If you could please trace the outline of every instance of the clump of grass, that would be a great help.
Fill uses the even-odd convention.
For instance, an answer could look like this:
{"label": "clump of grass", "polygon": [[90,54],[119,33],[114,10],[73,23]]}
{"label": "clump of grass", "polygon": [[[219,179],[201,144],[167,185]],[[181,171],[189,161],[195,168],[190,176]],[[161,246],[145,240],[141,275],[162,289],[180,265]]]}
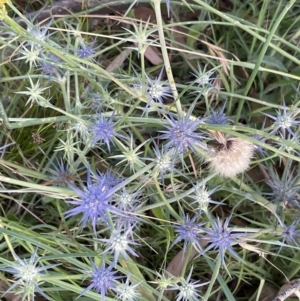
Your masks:
{"label": "clump of grass", "polygon": [[[298,75],[297,18],[300,8],[298,4],[266,1],[262,4],[242,5],[235,0],[230,12],[224,13],[204,1],[196,0],[192,4],[167,1],[166,7],[157,0],[152,0],[156,19],[136,20],[125,15],[119,20],[123,26],[114,25],[112,16],[86,16],[86,12],[52,19],[38,24],[22,15],[10,1],[0,1],[1,23],[0,29],[1,79],[0,119],[2,124],[0,149],[1,217],[0,222],[2,239],[0,267],[4,297],[11,300],[13,295],[20,295],[23,301],[42,297],[46,300],[167,300],[243,300],[249,297],[250,287],[259,287],[250,293],[258,299],[264,282],[280,284],[299,277],[299,150],[299,98]],[[155,47],[161,54],[160,63],[152,64],[147,59]],[[195,22],[185,18],[192,10],[198,14]],[[89,18],[102,22],[99,28],[90,25]],[[17,15],[27,28],[19,26]],[[168,22],[167,15],[174,16]]]}

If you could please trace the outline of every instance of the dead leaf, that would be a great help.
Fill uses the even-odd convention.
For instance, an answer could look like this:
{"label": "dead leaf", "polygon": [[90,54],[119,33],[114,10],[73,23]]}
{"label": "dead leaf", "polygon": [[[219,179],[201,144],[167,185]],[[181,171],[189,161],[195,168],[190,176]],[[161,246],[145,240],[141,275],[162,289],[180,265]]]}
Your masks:
{"label": "dead leaf", "polygon": [[159,50],[156,47],[148,46],[145,52],[145,56],[150,63],[156,66],[157,65],[159,65],[163,63],[163,61],[160,54]]}
{"label": "dead leaf", "polygon": [[141,20],[145,22],[147,22],[150,17],[150,22],[156,22],[156,19],[154,10],[146,7],[139,7],[135,9],[134,10],[134,15],[137,20]]}
{"label": "dead leaf", "polygon": [[121,66],[130,54],[132,51],[132,49],[125,49],[107,66],[106,71],[108,72],[112,72],[116,69],[120,67],[122,67]]}

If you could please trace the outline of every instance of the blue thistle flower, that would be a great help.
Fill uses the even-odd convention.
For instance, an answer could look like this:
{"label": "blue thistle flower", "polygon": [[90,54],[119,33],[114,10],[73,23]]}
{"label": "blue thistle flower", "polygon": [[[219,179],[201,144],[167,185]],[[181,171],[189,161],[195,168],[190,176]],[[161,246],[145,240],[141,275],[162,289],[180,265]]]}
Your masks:
{"label": "blue thistle flower", "polygon": [[178,120],[175,120],[173,116],[169,114],[169,117],[166,117],[169,122],[169,126],[166,126],[166,130],[159,132],[164,133],[158,138],[170,140],[165,145],[165,149],[175,147],[175,154],[181,153],[179,154],[181,155],[189,150],[189,149],[195,152],[195,145],[201,148],[206,149],[206,145],[200,141],[205,138],[204,134],[197,132],[196,131],[198,127],[202,122],[202,120],[198,119],[191,120],[191,116],[193,105],[191,107],[185,116],[181,116]]}
{"label": "blue thistle flower", "polygon": [[174,231],[176,232],[177,236],[176,238],[171,245],[170,247],[171,249],[174,245],[183,240],[184,242],[183,251],[184,249],[184,255],[187,245],[191,245],[199,252],[201,252],[201,247],[199,239],[201,237],[200,234],[202,228],[201,227],[202,224],[197,223],[196,221],[199,217],[199,215],[194,216],[191,220],[188,215],[185,215],[182,223],[178,225],[174,225]]}
{"label": "blue thistle flower", "polygon": [[236,258],[239,261],[243,262],[242,258],[239,257],[232,247],[232,245],[238,244],[245,235],[244,233],[232,233],[235,228],[228,228],[229,223],[232,216],[229,216],[223,221],[218,218],[216,221],[213,217],[210,220],[213,229],[207,228],[203,228],[203,231],[208,235],[201,238],[207,240],[210,245],[201,253],[203,254],[212,249],[218,249],[218,254],[221,258],[221,264],[226,268],[225,261],[225,252],[228,250],[232,256]]}
{"label": "blue thistle flower", "polygon": [[221,125],[228,125],[229,123],[229,119],[224,113],[224,112],[226,105],[226,101],[220,111],[216,111],[212,109],[211,108],[211,113],[207,118],[207,122],[208,124]]}
{"label": "blue thistle flower", "polygon": [[279,110],[276,110],[277,116],[273,116],[270,114],[263,114],[270,118],[274,120],[274,122],[272,126],[274,128],[271,133],[271,134],[275,133],[280,130],[285,138],[286,130],[293,136],[295,136],[295,133],[293,132],[293,128],[298,126],[300,125],[300,121],[297,117],[298,113],[299,114],[300,110],[298,109],[287,110],[287,108],[285,103],[283,100],[283,111]]}
{"label": "blue thistle flower", "polygon": [[41,61],[40,66],[41,64],[40,70],[41,68],[42,72],[48,75],[49,75],[49,80],[51,80],[54,73],[58,72],[59,71],[59,67],[58,65],[61,61],[61,59],[55,55],[50,53],[48,53],[45,55],[45,59]]}
{"label": "blue thistle flower", "polygon": [[8,293],[15,288],[18,287],[19,291],[23,291],[23,296],[22,300],[28,300],[35,301],[35,291],[41,295],[48,300],[50,299],[42,290],[39,286],[40,283],[42,283],[42,278],[48,274],[43,273],[50,269],[59,265],[60,264],[53,264],[45,266],[39,266],[38,264],[40,258],[36,258],[37,256],[37,247],[34,252],[31,256],[29,260],[27,259],[21,260],[19,256],[13,251],[12,251],[15,258],[16,258],[17,262],[13,262],[6,267],[0,269],[5,272],[12,274],[14,279],[16,280],[13,285],[9,287],[7,291],[1,296],[3,297]]}
{"label": "blue thistle flower", "polygon": [[[80,49],[77,50],[77,55],[80,59],[84,59],[92,57],[96,52],[96,47],[95,49],[94,45],[96,41],[93,42],[89,45],[85,44],[82,39],[80,42]],[[97,47],[98,49],[101,45]]]}
{"label": "blue thistle flower", "polygon": [[92,225],[94,232],[96,232],[96,227],[99,223],[99,219],[103,221],[104,223],[108,223],[106,214],[108,212],[117,213],[117,214],[122,212],[110,203],[112,200],[112,191],[108,187],[105,176],[93,184],[91,178],[90,170],[88,170],[87,177],[87,188],[83,191],[72,185],[69,186],[81,197],[81,200],[69,201],[69,203],[76,206],[65,213],[66,218],[79,214],[83,214],[81,219],[82,227],[85,227],[89,221]]}
{"label": "blue thistle flower", "polygon": [[191,281],[191,277],[193,269],[193,267],[192,267],[186,279],[182,277],[180,277],[180,281],[179,279],[180,284],[176,283],[177,284],[173,284],[168,288],[171,290],[179,290],[179,292],[176,297],[176,301],[196,301],[200,300],[201,296],[199,292],[198,293],[198,288],[202,286],[206,285],[209,283],[199,283],[199,281]]}
{"label": "blue thistle flower", "polygon": [[294,175],[294,172],[289,171],[289,164],[287,164],[286,169],[283,174],[281,179],[276,171],[270,170],[270,180],[267,181],[267,183],[271,188],[273,192],[265,193],[264,194],[271,197],[271,202],[280,204],[281,202],[285,206],[296,208],[300,208],[300,196],[299,194],[300,186],[298,183],[298,177]]}
{"label": "blue thistle flower", "polygon": [[58,159],[56,163],[56,164],[50,161],[50,162],[53,167],[53,169],[49,168],[46,170],[51,173],[51,177],[50,178],[51,182],[52,182],[57,185],[64,185],[68,184],[74,180],[75,179],[75,175],[74,172],[71,171],[69,167],[65,165],[63,160],[61,157],[60,162]]}
{"label": "blue thistle flower", "polygon": [[[172,93],[170,86],[166,85],[167,81],[161,83],[161,79],[163,74],[164,68],[162,68],[160,72],[158,77],[154,80],[152,79],[146,74],[147,82],[146,84],[142,83],[140,76],[136,73],[135,69],[134,71],[136,74],[140,82],[133,85],[135,92],[144,96],[143,94],[146,94],[145,95],[148,99],[146,106],[143,112],[143,114],[145,113],[148,108],[151,104],[152,101],[159,102],[162,106],[163,104],[163,99],[168,97],[172,97]],[[146,91],[143,93],[144,89]]]}
{"label": "blue thistle flower", "polygon": [[113,173],[111,169],[109,169],[104,173],[102,173],[98,171],[96,177],[97,182],[102,182],[103,180],[104,184],[105,182],[104,189],[108,190],[114,187],[118,184],[122,182],[123,178],[117,175],[118,174]]}
{"label": "blue thistle flower", "polygon": [[[300,238],[300,230],[298,227],[298,226],[300,222],[300,218],[296,219],[293,223],[288,226],[285,225],[280,219],[278,215],[277,215],[275,211],[274,214],[276,217],[281,227],[281,229],[280,234],[282,243],[286,243],[289,245],[299,246]],[[281,251],[282,247],[283,246],[281,246],[278,253]]]}
{"label": "blue thistle flower", "polygon": [[117,207],[121,209],[119,210],[125,211],[129,210],[133,208],[136,208],[137,205],[140,205],[141,202],[139,198],[142,192],[142,190],[139,190],[135,192],[128,191],[124,186],[121,192],[116,193],[116,197],[118,200],[118,202]]}
{"label": "blue thistle flower", "polygon": [[83,46],[85,47],[81,47],[77,52],[77,56],[81,59],[87,58],[92,56],[93,54],[94,56],[95,50],[91,47]]}
{"label": "blue thistle flower", "polygon": [[300,224],[300,220],[298,217],[298,219],[294,221],[291,225],[287,226],[286,226],[282,224],[282,241],[283,243],[292,244],[296,246],[299,246],[300,236],[300,229],[298,228],[299,222]]}
{"label": "blue thistle flower", "polygon": [[[117,292],[118,281],[117,280],[123,277],[121,276],[116,276],[117,271],[112,271],[113,267],[112,265],[111,265],[107,267],[106,266],[105,262],[102,263],[101,267],[97,267],[97,266],[92,260],[91,262],[92,266],[92,270],[87,272],[91,278],[91,283],[78,297],[78,298],[83,295],[89,291],[93,289],[94,290],[101,295],[101,301],[105,301],[108,290],[112,291]],[[86,270],[82,272],[86,273]]]}
{"label": "blue thistle flower", "polygon": [[113,144],[113,138],[118,137],[124,137],[116,132],[115,129],[115,123],[113,123],[113,119],[114,115],[113,113],[109,119],[107,119],[103,116],[99,116],[97,121],[92,125],[90,129],[93,136],[93,144],[95,144],[99,142],[104,142],[106,145],[109,151],[110,151],[110,145],[111,141]]}
{"label": "blue thistle flower", "polygon": [[123,259],[128,260],[130,259],[128,253],[132,255],[132,256],[139,257],[131,246],[135,246],[139,245],[132,239],[129,239],[132,238],[133,234],[132,227],[127,229],[125,232],[120,225],[118,228],[114,229],[111,231],[111,235],[109,239],[99,239],[99,241],[104,242],[106,246],[104,251],[103,254],[108,253],[106,252],[112,253],[114,254],[114,258],[113,265],[116,265],[118,260],[121,255]]}

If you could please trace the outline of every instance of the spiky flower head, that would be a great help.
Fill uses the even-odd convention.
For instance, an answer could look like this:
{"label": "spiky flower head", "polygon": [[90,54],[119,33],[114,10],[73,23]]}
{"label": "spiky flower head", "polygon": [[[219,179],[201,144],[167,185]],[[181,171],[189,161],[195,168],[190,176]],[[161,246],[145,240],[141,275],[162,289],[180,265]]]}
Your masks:
{"label": "spiky flower head", "polygon": [[211,109],[211,113],[212,114],[208,115],[206,123],[207,122],[208,124],[221,125],[228,125],[229,123],[229,118],[225,115],[224,111],[226,106],[226,101],[223,106],[219,111],[215,111],[214,109]]}
{"label": "spiky flower head", "polygon": [[[81,38],[80,43],[80,49],[77,50],[77,56],[81,59],[89,59],[94,56],[96,52],[95,43],[96,41],[93,42],[89,44],[85,43]],[[97,48],[100,47],[99,45]]]}
{"label": "spiky flower head", "polygon": [[67,164],[65,164],[63,159],[61,158],[60,160],[56,160],[56,162],[55,163],[50,161],[50,162],[53,167],[53,169],[48,167],[47,171],[51,174],[50,179],[51,182],[56,185],[67,185],[72,182],[73,182],[75,178],[75,174]]}
{"label": "spiky flower head", "polygon": [[49,76],[49,80],[51,80],[54,73],[57,73],[59,70],[59,65],[58,65],[61,61],[61,59],[55,55],[51,53],[46,53],[43,59],[40,63],[40,68],[42,71],[44,73]]}
{"label": "spiky flower head", "polygon": [[80,200],[69,201],[69,203],[76,206],[65,213],[66,218],[79,214],[82,214],[81,223],[84,228],[88,222],[92,225],[95,233],[96,231],[96,227],[99,223],[103,222],[107,224],[107,212],[111,212],[117,214],[121,211],[111,204],[112,198],[112,192],[108,188],[109,184],[107,182],[105,177],[95,183],[92,183],[90,170],[88,170],[87,175],[87,187],[83,191],[72,185],[69,186],[80,196]]}
{"label": "spiky flower head", "polygon": [[102,180],[105,184],[103,188],[107,190],[108,190],[114,187],[118,184],[122,182],[122,177],[115,173],[110,169],[108,169],[107,171],[103,173],[98,171],[96,177],[97,182],[102,182]]}
{"label": "spiky flower head", "polygon": [[123,259],[127,260],[130,260],[128,253],[132,255],[133,256],[138,257],[137,253],[136,253],[132,247],[133,246],[137,246],[138,244],[131,238],[133,237],[132,228],[129,228],[124,231],[124,229],[123,231],[120,225],[118,228],[111,230],[111,234],[109,239],[103,238],[105,239],[100,239],[98,240],[105,243],[105,249],[103,253],[103,254],[108,252],[109,253],[114,254],[114,258],[113,265],[116,265],[118,260],[119,260],[120,255]]}
{"label": "spiky flower head", "polygon": [[134,29],[134,31],[129,30],[128,28],[124,28],[127,32],[131,34],[130,40],[131,38],[137,47],[128,47],[135,50],[138,52],[138,58],[140,54],[144,56],[145,50],[146,52],[147,47],[154,43],[153,39],[149,39],[149,36],[156,30],[154,29],[148,29],[150,20],[150,18],[149,17],[146,23],[145,23],[141,21],[138,25],[136,22],[132,21],[131,24]]}
{"label": "spiky flower head", "polygon": [[115,130],[115,124],[113,121],[114,114],[112,114],[110,118],[106,118],[101,115],[100,115],[96,121],[91,127],[90,129],[93,136],[93,143],[94,145],[100,142],[101,143],[105,143],[109,151],[110,151],[110,144],[113,143],[113,138],[118,137],[123,137],[122,135],[118,134]]}
{"label": "spiky flower head", "polygon": [[300,125],[300,119],[296,116],[299,114],[300,110],[298,109],[290,109],[288,110],[284,101],[283,102],[283,110],[276,110],[277,115],[275,116],[268,114],[265,113],[265,115],[274,120],[274,124],[272,126],[273,129],[271,133],[275,133],[280,130],[281,130],[283,136],[285,137],[286,131],[287,131],[293,136],[295,136],[295,132],[292,130]]}
{"label": "spiky flower head", "polygon": [[203,133],[197,132],[197,130],[202,121],[201,119],[192,119],[191,114],[193,109],[193,105],[191,107],[185,116],[179,116],[177,120],[171,115],[165,117],[169,123],[164,131],[159,131],[163,134],[159,138],[168,140],[164,147],[167,149],[174,147],[175,149],[175,154],[181,155],[190,150],[195,151],[195,146],[206,149],[206,145],[202,142],[205,137]]}
{"label": "spiky flower head", "polygon": [[17,288],[19,294],[23,294],[22,300],[27,300],[34,301],[36,292],[40,294],[48,300],[50,299],[42,290],[39,286],[43,280],[43,276],[46,276],[45,271],[59,265],[60,264],[53,264],[45,266],[38,265],[40,258],[36,258],[37,256],[37,247],[34,252],[31,256],[29,260],[27,259],[21,260],[19,256],[12,250],[13,254],[17,261],[10,264],[3,268],[0,268],[3,271],[12,274],[15,281],[13,285],[9,287],[7,291],[2,295],[2,297],[15,288]]}
{"label": "spiky flower head", "polygon": [[221,262],[224,267],[226,267],[225,262],[225,252],[228,251],[234,257],[239,261],[243,262],[243,261],[234,250],[231,246],[237,244],[245,237],[245,233],[233,233],[234,228],[228,228],[231,217],[231,215],[224,220],[220,220],[219,217],[216,219],[212,217],[210,220],[212,228],[203,228],[204,231],[207,235],[201,238],[211,244],[201,253],[203,254],[212,249],[218,250],[218,256],[220,256]]}
{"label": "spiky flower head", "polygon": [[[105,262],[102,263],[101,267],[99,267],[92,261],[91,260],[92,270],[88,271],[87,272],[90,275],[92,283],[79,295],[79,297],[83,295],[87,292],[93,289],[94,290],[101,295],[101,301],[105,301],[106,297],[107,294],[109,290],[112,291],[117,292],[118,281],[117,280],[123,277],[119,276],[116,276],[117,271],[113,271],[113,266],[111,265],[107,267],[106,266]],[[86,271],[82,271],[85,273],[86,274]]]}
{"label": "spiky flower head", "polygon": [[111,156],[110,158],[115,158],[119,160],[120,161],[116,164],[119,165],[125,162],[128,167],[129,166],[131,172],[135,172],[139,170],[145,166],[145,163],[141,160],[144,158],[141,158],[140,154],[144,152],[140,151],[148,141],[146,140],[142,143],[140,143],[137,147],[132,134],[131,135],[129,143],[128,141],[129,146],[124,145],[120,140],[119,142],[120,146],[121,144],[123,149],[122,154],[118,155]]}
{"label": "spiky flower head", "polygon": [[53,20],[49,20],[51,21],[43,28],[39,25],[41,24],[30,24],[27,28],[28,33],[32,36],[33,39],[29,39],[25,46],[29,46],[28,45],[32,48],[30,49],[36,49],[40,50],[44,47],[40,45],[40,44],[33,40],[34,39],[38,41],[46,42],[46,40],[53,34],[48,34],[48,31],[51,24]]}
{"label": "spiky flower head", "polygon": [[197,209],[200,214],[203,212],[208,213],[208,208],[209,204],[215,204],[222,205],[222,203],[215,201],[211,199],[211,195],[220,187],[215,187],[214,189],[208,190],[206,186],[203,184],[195,186],[195,188],[194,193],[188,196],[194,200],[191,204],[196,206]]}
{"label": "spiky flower head", "polygon": [[[280,232],[278,235],[280,236],[282,243],[285,243],[289,245],[299,246],[300,238],[300,230],[298,226],[300,222],[300,218],[297,219],[293,221],[293,223],[288,226],[287,227],[283,221],[282,222],[278,215],[277,215],[275,211],[274,214],[276,217],[281,227]],[[279,253],[282,248],[282,246],[281,246],[278,253]]]}
{"label": "spiky flower head", "polygon": [[185,250],[188,245],[194,246],[193,247],[199,252],[201,252],[201,247],[199,239],[200,239],[201,235],[200,236],[201,228],[201,224],[198,223],[197,220],[199,217],[198,215],[194,216],[191,220],[188,215],[185,215],[184,218],[183,222],[178,225],[174,225],[174,230],[177,235],[176,239],[173,242],[170,247],[171,248],[176,244],[181,241],[183,240],[184,242],[183,249],[185,254]]}
{"label": "spiky flower head", "polygon": [[221,133],[212,131],[215,139],[216,145],[211,148],[206,159],[210,165],[210,169],[221,176],[228,178],[235,176],[247,170],[249,166],[255,150],[255,146],[253,143],[243,139],[235,137],[228,137]]}
{"label": "spiky flower head", "polygon": [[192,281],[191,279],[193,268],[194,267],[192,267],[186,279],[184,277],[180,277],[179,279],[179,283],[174,284],[170,286],[169,290],[178,290],[179,292],[176,297],[176,301],[197,301],[201,299],[201,296],[199,291],[199,287],[209,284],[207,283],[199,283],[199,281]]}
{"label": "spiky flower head", "polygon": [[195,78],[192,82],[192,83],[196,83],[198,85],[198,89],[200,87],[202,87],[202,89],[200,89],[200,93],[202,93],[204,88],[205,89],[215,88],[212,82],[215,79],[211,77],[214,73],[214,71],[210,71],[206,72],[207,65],[203,69],[203,71],[200,65],[198,63],[198,69],[196,73],[194,74],[193,72],[192,74]]}
{"label": "spiky flower head", "polygon": [[292,208],[300,208],[300,194],[299,196],[300,189],[300,185],[298,182],[299,177],[295,175],[294,171],[289,171],[289,164],[287,164],[286,169],[281,178],[279,176],[277,172],[271,169],[269,170],[270,179],[266,183],[272,188],[272,192],[263,193],[268,196],[270,196],[270,199],[273,203],[282,204],[285,206]]}
{"label": "spiky flower head", "polygon": [[34,103],[38,104],[39,106],[47,108],[47,107],[51,106],[50,99],[49,97],[48,99],[43,96],[44,91],[48,89],[50,87],[44,87],[42,88],[41,89],[39,80],[34,84],[30,76],[28,76],[29,78],[30,83],[31,87],[28,87],[26,88],[28,91],[15,92],[18,94],[23,94],[27,96],[29,96],[28,100],[26,103],[26,105],[31,102]]}
{"label": "spiky flower head", "polygon": [[153,150],[155,155],[154,158],[147,158],[145,159],[150,161],[155,162],[155,167],[154,165],[153,172],[154,174],[158,173],[160,177],[162,183],[164,186],[165,176],[167,174],[173,174],[171,173],[176,172],[179,174],[183,175],[180,170],[175,167],[178,161],[178,157],[177,157],[175,152],[175,148],[167,148],[164,146],[158,147],[157,143],[153,140],[153,144],[154,146]]}
{"label": "spiky flower head", "polygon": [[161,83],[162,74],[163,76],[164,67],[163,67],[160,72],[158,77],[154,80],[152,80],[146,73],[147,82],[146,86],[147,88],[147,92],[150,98],[153,100],[157,101],[162,104],[163,102],[163,98],[170,97],[172,96],[171,91],[171,89],[169,85],[166,85],[166,82]]}
{"label": "spiky flower head", "polygon": [[125,282],[118,284],[117,288],[116,288],[118,293],[116,297],[117,299],[115,300],[130,301],[139,301],[140,296],[141,296],[139,292],[138,292],[136,288],[142,283],[140,282],[134,284],[130,284],[130,275],[126,278],[126,282]]}
{"label": "spiky flower head", "polygon": [[134,84],[133,87],[134,91],[139,95],[147,97],[147,103],[145,108],[143,111],[143,115],[151,105],[153,101],[159,103],[162,107],[164,98],[171,97],[172,97],[171,89],[167,81],[162,82],[161,80],[163,75],[164,67],[163,67],[160,72],[158,77],[154,80],[150,78],[146,73],[146,77],[147,81],[145,84],[135,70],[134,71],[136,74],[139,81],[139,82]]}

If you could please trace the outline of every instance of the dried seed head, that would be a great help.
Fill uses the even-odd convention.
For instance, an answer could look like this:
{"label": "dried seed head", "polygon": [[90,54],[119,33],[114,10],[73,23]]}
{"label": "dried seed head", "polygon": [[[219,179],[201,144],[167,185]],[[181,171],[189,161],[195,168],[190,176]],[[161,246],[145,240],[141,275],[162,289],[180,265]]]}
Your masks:
{"label": "dried seed head", "polygon": [[229,178],[243,172],[248,168],[255,149],[255,145],[249,141],[234,137],[228,137],[219,132],[212,131],[212,134],[215,139],[215,144],[211,149],[211,151],[207,159],[210,165],[211,170],[215,172],[224,177],[228,177]]}

